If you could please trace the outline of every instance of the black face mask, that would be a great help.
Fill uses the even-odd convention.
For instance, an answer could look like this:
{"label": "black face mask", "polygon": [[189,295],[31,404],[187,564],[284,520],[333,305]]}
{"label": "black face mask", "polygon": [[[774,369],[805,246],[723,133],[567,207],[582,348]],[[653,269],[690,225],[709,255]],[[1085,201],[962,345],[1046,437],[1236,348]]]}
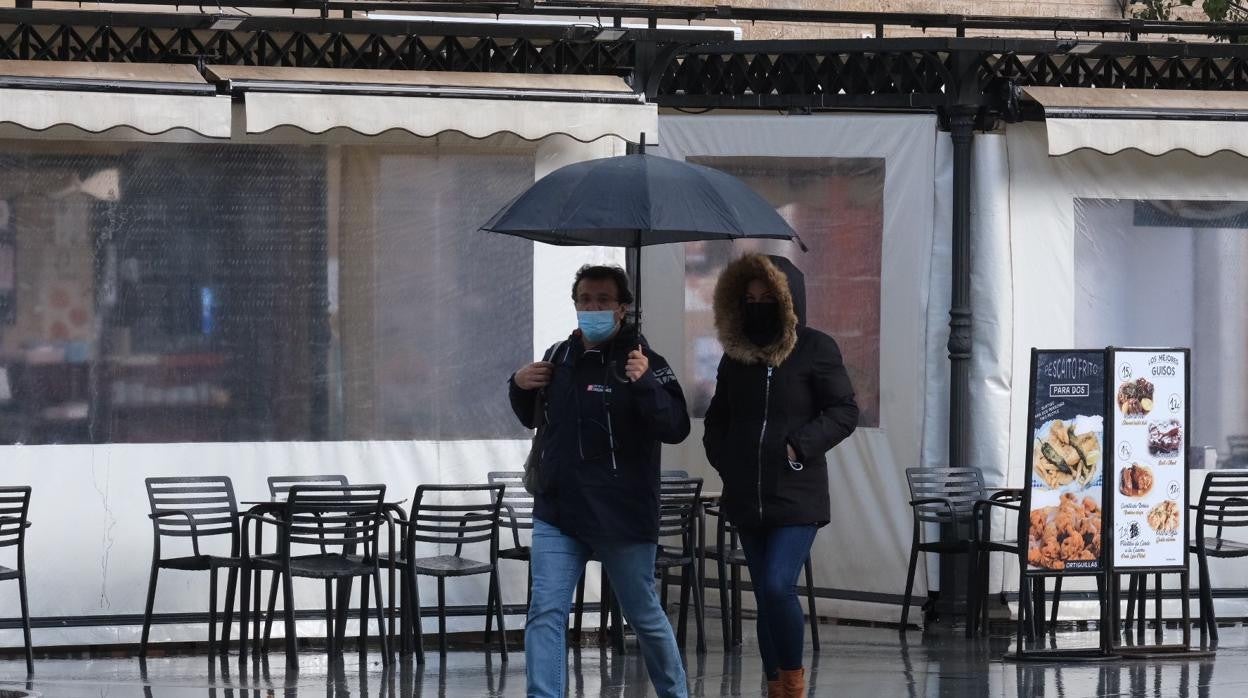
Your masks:
{"label": "black face mask", "polygon": [[781,328],[781,319],[779,303],[773,302],[749,303],[743,303],[744,332],[749,341],[759,347],[764,347],[774,343],[779,336]]}

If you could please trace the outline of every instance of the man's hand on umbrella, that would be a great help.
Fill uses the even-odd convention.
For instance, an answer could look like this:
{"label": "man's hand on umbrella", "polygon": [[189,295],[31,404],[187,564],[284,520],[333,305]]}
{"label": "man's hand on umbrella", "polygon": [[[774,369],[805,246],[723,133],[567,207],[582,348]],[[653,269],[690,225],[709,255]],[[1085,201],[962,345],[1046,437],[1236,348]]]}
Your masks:
{"label": "man's hand on umbrella", "polygon": [[515,373],[514,380],[516,386],[523,390],[531,390],[543,388],[550,384],[553,372],[553,363],[545,361],[539,361],[524,366]]}
{"label": "man's hand on umbrella", "polygon": [[636,382],[644,375],[649,368],[649,363],[648,359],[643,352],[640,345],[630,353],[625,368],[625,374],[631,381]]}

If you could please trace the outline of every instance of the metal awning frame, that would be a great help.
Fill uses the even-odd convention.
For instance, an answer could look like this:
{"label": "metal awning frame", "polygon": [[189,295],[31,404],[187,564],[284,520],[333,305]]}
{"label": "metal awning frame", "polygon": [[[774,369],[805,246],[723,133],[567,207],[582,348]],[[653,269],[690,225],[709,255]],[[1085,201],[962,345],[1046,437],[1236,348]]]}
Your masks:
{"label": "metal awning frame", "polygon": [[269,92],[274,93],[379,96],[441,97],[452,98],[521,100],[534,100],[548,102],[579,102],[641,104],[645,102],[644,95],[633,93],[587,92],[537,89],[533,90],[422,86],[374,84],[359,84],[332,82],[296,82],[290,81],[229,79],[221,81],[222,90],[239,100],[248,92]]}
{"label": "metal awning frame", "polygon": [[[720,109],[897,111],[941,114],[945,125],[953,107],[975,107],[981,129],[1000,119],[1008,122],[1043,117],[1011,94],[1012,87],[1035,85],[1147,89],[1248,90],[1248,45],[1217,42],[1200,43],[1111,40],[1086,35],[1060,39],[966,37],[922,37],[821,40],[732,41],[730,32],[635,29],[614,32],[609,40],[598,40],[598,27],[445,21],[406,21],[259,15],[213,28],[220,16],[209,14],[30,9],[0,9],[0,58],[30,60],[221,65],[263,65],[397,70],[609,75],[630,77],[638,92],[661,107],[690,110]],[[340,94],[419,94],[508,99],[513,95],[464,89],[362,86],[328,81],[311,89]],[[955,21],[944,15],[884,16],[880,20],[940,27]],[[1175,28],[1162,24],[1097,20],[1096,27],[1135,32]],[[76,89],[106,91],[137,88],[106,82],[80,82]],[[149,84],[142,91],[174,93],[208,88]],[[28,80],[16,86],[38,88],[41,81]],[[845,20],[864,21],[866,15],[849,13]],[[984,18],[962,18],[964,29]],[[422,12],[434,12],[427,2],[414,4]],[[228,94],[235,86],[217,86]]]}

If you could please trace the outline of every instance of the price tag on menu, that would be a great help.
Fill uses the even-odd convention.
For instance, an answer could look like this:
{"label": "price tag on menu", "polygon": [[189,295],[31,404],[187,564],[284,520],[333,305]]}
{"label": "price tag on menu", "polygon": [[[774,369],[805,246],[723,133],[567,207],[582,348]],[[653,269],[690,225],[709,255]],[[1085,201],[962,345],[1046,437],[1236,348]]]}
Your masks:
{"label": "price tag on menu", "polygon": [[1187,494],[1186,439],[1187,353],[1182,350],[1113,350],[1112,366],[1115,392],[1112,398],[1114,471],[1113,516],[1114,534],[1113,565],[1118,568],[1159,568],[1185,565],[1187,556],[1186,511]]}

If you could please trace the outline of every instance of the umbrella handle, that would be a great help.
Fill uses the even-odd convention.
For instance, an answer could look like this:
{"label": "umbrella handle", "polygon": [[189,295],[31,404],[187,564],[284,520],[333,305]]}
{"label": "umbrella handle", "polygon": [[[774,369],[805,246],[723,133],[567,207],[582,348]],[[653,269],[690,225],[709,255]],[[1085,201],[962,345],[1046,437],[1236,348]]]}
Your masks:
{"label": "umbrella handle", "polygon": [[626,384],[630,382],[628,377],[617,361],[609,361],[607,365],[607,371],[611,378],[622,384]]}

